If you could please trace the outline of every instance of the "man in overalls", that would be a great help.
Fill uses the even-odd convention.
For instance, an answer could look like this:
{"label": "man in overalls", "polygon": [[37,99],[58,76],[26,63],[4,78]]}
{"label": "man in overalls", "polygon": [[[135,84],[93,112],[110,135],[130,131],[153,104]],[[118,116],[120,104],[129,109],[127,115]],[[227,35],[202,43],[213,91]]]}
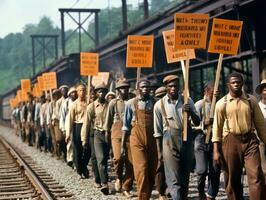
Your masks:
{"label": "man in overalls", "polygon": [[151,194],[154,184],[155,177],[157,164],[157,155],[156,142],[153,136],[153,108],[155,101],[150,95],[149,91],[150,83],[148,80],[140,80],[137,84],[138,96],[130,100],[126,103],[122,131],[123,129],[121,153],[123,155],[125,151],[126,143],[128,136],[130,143],[130,147],[132,156],[134,173],[137,185],[138,197],[139,200],[147,200],[150,198]]}
{"label": "man in overalls", "polygon": [[160,100],[156,102],[154,109],[154,136],[156,140],[158,152],[158,169],[162,163],[164,165],[165,173],[168,190],[173,200],[183,200],[187,199],[189,177],[192,165],[193,151],[193,142],[192,131],[190,123],[188,121],[188,135],[186,143],[182,141],[183,121],[183,112],[187,112],[194,124],[199,126],[200,119],[196,111],[193,101],[189,98],[188,104],[183,104],[183,97],[179,93],[179,78],[175,75],[170,75],[162,79],[168,93]]}
{"label": "man in overalls", "polygon": [[[132,160],[129,144],[129,141],[126,141],[127,145],[126,146],[126,150],[125,155],[121,157],[121,145],[122,131],[123,119],[125,108],[125,104],[128,100],[129,84],[126,80],[119,80],[116,84],[116,89],[118,92],[118,97],[110,101],[107,112],[104,127],[104,129],[109,135],[111,131],[111,139],[112,149],[114,157],[114,168],[117,178],[115,183],[115,187],[116,191],[120,191],[122,186],[123,196],[130,197],[129,191],[131,190],[134,178]],[[124,165],[125,167],[125,173],[123,177]]]}

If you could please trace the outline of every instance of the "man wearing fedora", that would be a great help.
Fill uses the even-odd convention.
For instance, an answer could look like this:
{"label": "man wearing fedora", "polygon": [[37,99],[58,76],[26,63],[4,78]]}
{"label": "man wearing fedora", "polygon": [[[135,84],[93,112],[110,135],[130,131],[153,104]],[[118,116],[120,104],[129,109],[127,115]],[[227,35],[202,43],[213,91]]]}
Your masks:
{"label": "man wearing fedora", "polygon": [[108,105],[108,102],[105,97],[108,91],[107,87],[103,84],[96,85],[94,90],[96,94],[97,99],[88,105],[81,132],[81,138],[83,147],[88,146],[88,140],[90,132],[90,128],[92,125],[94,137],[94,150],[92,146],[91,148],[95,153],[97,162],[97,166],[94,170],[95,180],[95,186],[99,188],[101,187],[101,192],[106,195],[110,194],[109,193],[108,181],[107,164],[109,153],[109,135],[105,134],[104,127],[104,122],[106,118],[107,109]]}
{"label": "man wearing fedora", "polygon": [[[130,198],[130,193],[129,193],[132,188],[134,177],[133,170],[131,153],[129,145],[129,141],[127,141],[126,150],[125,155],[121,156],[121,149],[122,129],[124,112],[125,108],[125,104],[128,100],[128,95],[130,84],[125,80],[119,80],[116,84],[116,89],[118,93],[118,97],[110,101],[107,112],[104,128],[108,135],[111,131],[111,141],[113,154],[114,164],[114,168],[116,175],[115,189],[118,191],[122,190],[123,195]],[[123,176],[124,170],[125,172]]]}
{"label": "man wearing fedora", "polygon": [[[256,87],[256,92],[260,97],[259,105],[264,117],[266,124],[266,79],[263,79],[260,84]],[[265,145],[264,143],[260,141],[260,151],[261,159],[262,169],[264,173],[265,177],[266,175],[266,150]]]}

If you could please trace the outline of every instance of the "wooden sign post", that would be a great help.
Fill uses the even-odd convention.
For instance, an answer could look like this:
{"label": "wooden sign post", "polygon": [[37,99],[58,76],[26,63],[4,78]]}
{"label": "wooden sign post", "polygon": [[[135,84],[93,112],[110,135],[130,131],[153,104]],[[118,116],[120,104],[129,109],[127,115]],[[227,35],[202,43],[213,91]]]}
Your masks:
{"label": "wooden sign post", "polygon": [[[207,14],[187,13],[176,13],[174,18],[175,22],[174,28],[175,32],[175,45],[174,45],[176,49],[193,49],[200,48],[205,49],[206,47],[206,42],[208,27],[209,19],[209,15]],[[184,82],[184,93],[183,91],[184,99],[184,104],[187,104],[188,102],[189,84],[188,86],[189,80],[189,57],[187,56],[186,58]],[[183,112],[183,141],[187,141],[188,114],[186,111],[184,114]],[[188,50],[186,50],[187,55],[188,54]]]}
{"label": "wooden sign post", "polygon": [[126,67],[130,68],[133,67],[137,67],[137,76],[136,87],[137,89],[137,84],[140,79],[141,69],[143,67],[148,68],[152,68],[153,58],[153,57],[154,35],[147,35],[143,36],[137,35],[129,35],[127,39],[127,52]]}
{"label": "wooden sign post", "polygon": [[80,75],[87,76],[88,76],[88,103],[90,99],[91,81],[91,76],[96,76],[98,75],[99,67],[99,55],[98,53],[94,53],[82,52],[80,54]]}
{"label": "wooden sign post", "polygon": [[[219,58],[216,73],[214,88],[214,92],[211,105],[210,116],[208,117],[213,118],[214,116],[215,107],[216,101],[216,96],[215,94],[218,89],[222,65],[223,55],[226,54],[233,55],[237,54],[238,49],[240,40],[243,22],[241,21],[229,20],[214,18],[212,28],[208,52],[215,53],[219,53]],[[211,132],[212,126],[207,127],[207,134],[206,138],[205,143],[209,143]]]}

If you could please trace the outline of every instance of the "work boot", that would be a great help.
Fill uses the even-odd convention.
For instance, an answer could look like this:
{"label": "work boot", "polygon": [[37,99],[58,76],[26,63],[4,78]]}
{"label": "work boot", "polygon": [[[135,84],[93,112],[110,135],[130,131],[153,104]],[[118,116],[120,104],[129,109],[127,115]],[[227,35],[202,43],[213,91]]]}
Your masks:
{"label": "work boot", "polygon": [[108,195],[109,193],[109,188],[107,184],[103,184],[101,189],[100,190],[104,195]]}

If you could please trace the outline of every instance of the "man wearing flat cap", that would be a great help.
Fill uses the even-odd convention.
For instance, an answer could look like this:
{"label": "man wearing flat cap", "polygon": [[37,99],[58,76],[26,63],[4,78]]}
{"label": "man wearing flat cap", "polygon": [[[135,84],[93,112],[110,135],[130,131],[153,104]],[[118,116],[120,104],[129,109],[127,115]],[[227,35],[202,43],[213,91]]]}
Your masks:
{"label": "man wearing flat cap", "polygon": [[[264,117],[266,124],[266,79],[263,79],[260,84],[256,87],[256,92],[260,97],[259,105]],[[264,173],[265,177],[266,175],[266,151],[265,144],[260,141],[260,151],[261,159],[262,169]]]}
{"label": "man wearing flat cap", "polygon": [[95,85],[95,90],[97,99],[88,105],[86,114],[82,128],[82,136],[81,138],[83,146],[87,146],[88,142],[89,134],[90,127],[91,126],[93,127],[94,141],[94,147],[95,148],[91,147],[92,153],[96,155],[97,165],[94,170],[95,180],[95,186],[99,188],[102,186],[101,191],[103,194],[108,195],[109,193],[108,182],[107,163],[109,155],[109,136],[105,134],[104,128],[103,128],[106,117],[108,103],[105,97],[108,91],[107,87],[103,84]]}
{"label": "man wearing flat cap", "polygon": [[149,200],[154,186],[154,182],[157,164],[157,155],[156,142],[153,136],[153,108],[155,101],[150,95],[150,81],[143,79],[137,83],[138,96],[126,102],[123,122],[122,133],[122,145],[121,154],[124,155],[126,147],[126,142],[129,140],[133,164],[134,174],[136,180],[138,196],[138,199],[143,200]]}
{"label": "man wearing flat cap", "polygon": [[68,166],[73,167],[73,151],[72,138],[71,136],[66,134],[67,127],[69,127],[68,120],[69,114],[69,109],[73,103],[77,98],[77,91],[75,87],[71,87],[68,92],[67,94],[68,96],[64,102],[63,101],[62,106],[60,112],[60,116],[59,127],[63,134],[65,139],[65,142],[67,146],[66,159]]}
{"label": "man wearing flat cap", "polygon": [[188,189],[189,177],[193,155],[193,139],[190,121],[188,123],[188,138],[186,142],[182,141],[183,121],[183,112],[187,112],[194,124],[199,126],[200,119],[193,102],[190,97],[187,105],[183,103],[183,97],[179,93],[179,78],[175,74],[164,77],[163,82],[167,90],[167,94],[161,100],[157,101],[154,107],[154,138],[155,136],[158,152],[158,168],[162,167],[160,165],[164,164],[165,173],[168,190],[173,200],[180,200],[187,199]]}
{"label": "man wearing flat cap", "polygon": [[[114,169],[116,174],[116,178],[115,187],[116,191],[120,191],[122,189],[123,194],[128,198],[131,194],[129,193],[132,188],[134,178],[132,162],[131,154],[129,145],[129,141],[127,141],[126,149],[126,153],[121,158],[121,148],[122,130],[123,120],[125,108],[125,104],[128,100],[129,84],[126,80],[119,80],[116,84],[116,89],[118,92],[118,96],[109,103],[104,126],[104,130],[109,134],[111,133],[111,141],[114,158]],[[125,165],[125,170],[123,169]],[[123,176],[124,170],[125,172]]]}
{"label": "man wearing flat cap", "polygon": [[66,100],[68,91],[68,87],[67,85],[63,85],[59,87],[59,90],[61,94],[61,98],[56,101],[55,104],[55,108],[53,111],[53,117],[54,127],[56,146],[56,153],[57,159],[60,159],[61,156],[64,156],[64,160],[66,160],[66,150],[65,139],[62,131],[60,130],[59,125],[60,117],[61,107],[64,101]]}
{"label": "man wearing flat cap", "polygon": [[88,162],[84,162],[84,159],[82,159],[84,149],[83,148],[81,138],[81,129],[84,121],[86,110],[87,105],[86,100],[86,87],[82,84],[81,84],[77,86],[77,91],[78,97],[71,105],[69,109],[69,115],[67,119],[68,120],[66,128],[66,135],[67,135],[66,139],[68,143],[70,139],[70,137],[72,137],[73,143],[74,163],[77,170],[77,172],[80,176],[82,178],[88,178],[89,176],[88,170],[87,167]]}

